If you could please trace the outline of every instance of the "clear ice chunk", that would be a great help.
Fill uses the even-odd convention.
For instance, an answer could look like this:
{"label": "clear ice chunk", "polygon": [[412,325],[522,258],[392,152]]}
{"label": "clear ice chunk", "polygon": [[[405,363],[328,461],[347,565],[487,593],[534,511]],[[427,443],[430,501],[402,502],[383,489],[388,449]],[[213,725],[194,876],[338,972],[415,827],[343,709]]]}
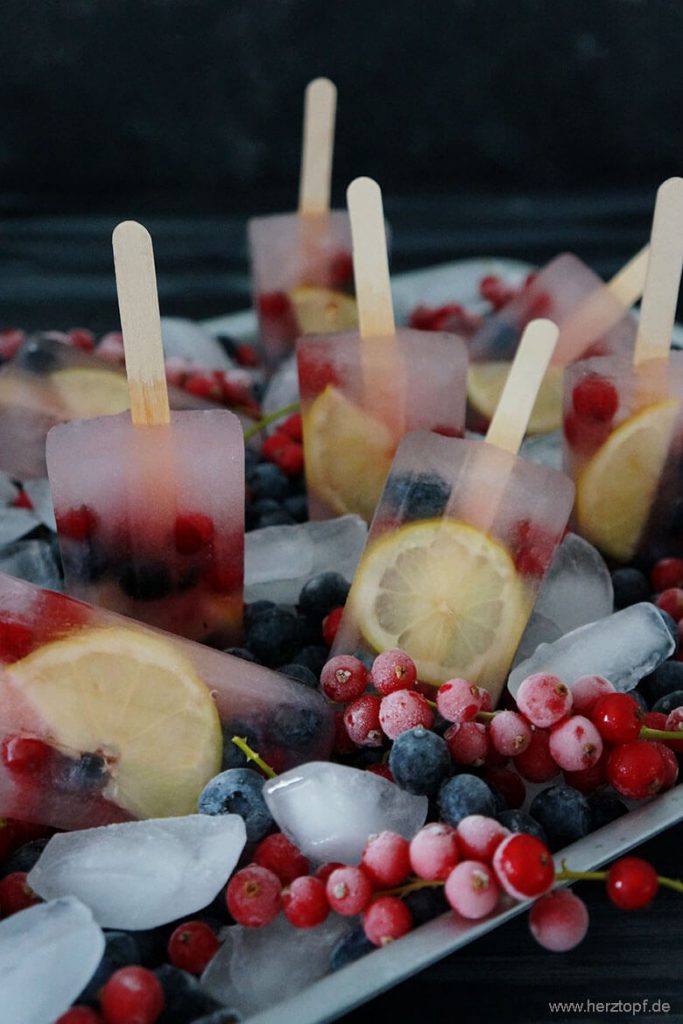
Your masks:
{"label": "clear ice chunk", "polygon": [[551,469],[562,470],[563,454],[563,439],[561,430],[546,434],[535,435],[525,438],[520,449],[520,455],[530,461]]}
{"label": "clear ice chunk", "polygon": [[24,489],[31,501],[35,513],[42,524],[56,534],[56,525],[50,485],[47,478],[39,478],[33,480],[29,480],[24,483]]}
{"label": "clear ice chunk", "polygon": [[[262,402],[262,409],[263,415],[267,415],[280,409],[298,400],[299,392],[298,376],[296,359],[293,354],[280,365],[268,383]],[[273,424],[272,430],[276,428],[277,424]]]}
{"label": "clear ice chunk", "polygon": [[211,902],[228,879],[238,860],[246,840],[244,821],[237,815],[189,815],[185,817],[128,822],[53,836],[29,875],[28,884],[42,897],[48,899],[67,894],[75,895],[90,908],[99,924],[106,928],[135,930],[152,928],[200,910]]}
{"label": "clear ice chunk", "polygon": [[246,1016],[256,1013],[293,996],[328,972],[330,956],[335,945],[352,926],[350,921],[332,913],[321,926],[309,929],[297,929],[281,914],[264,929],[251,929],[236,925],[226,929],[224,943],[205,971],[201,981],[201,988],[218,1001]]}
{"label": "clear ice chunk", "polygon": [[336,571],[351,582],[367,537],[367,525],[359,516],[347,515],[335,519],[291,525],[267,527],[248,532],[245,539],[245,601],[250,602],[262,599],[271,600],[279,604],[296,604],[301,588],[312,576],[325,571]]}
{"label": "clear ice chunk", "polygon": [[425,822],[428,808],[427,797],[409,794],[391,782],[376,775],[355,768],[324,762],[309,762],[268,781],[264,788],[265,800],[278,826],[295,844],[305,856],[319,863],[333,861],[348,864],[359,864],[364,845],[370,835],[386,830],[395,831],[409,840]]}
{"label": "clear ice chunk", "polygon": [[12,481],[11,477],[7,473],[0,471],[0,506],[13,503],[18,494],[18,489]]}
{"label": "clear ice chunk", "polygon": [[196,323],[187,319],[171,317],[162,317],[161,321],[163,345],[165,358],[174,357],[182,359],[200,367],[212,370],[224,370],[232,368],[234,364],[218,340]]}
{"label": "clear ice chunk", "polygon": [[572,532],[565,536],[554,556],[514,659],[513,667],[531,656],[539,644],[553,642],[574,629],[610,615],[613,609],[613,588],[610,573],[600,553],[587,541]]}
{"label": "clear ice chunk", "polygon": [[40,524],[38,516],[31,510],[23,508],[15,508],[11,507],[0,507],[0,547],[10,544],[28,534]]}
{"label": "clear ice chunk", "polygon": [[89,908],[75,898],[64,898],[37,905],[8,917],[0,923],[0,986],[2,992],[0,1018],[13,1024],[51,1024],[67,1010],[91,978],[103,954],[105,943],[101,928],[96,924]]}
{"label": "clear ice chunk", "polygon": [[0,571],[51,590],[61,590],[63,585],[58,561],[53,547],[48,541],[34,540],[19,540],[0,549]]}
{"label": "clear ice chunk", "polygon": [[642,602],[574,630],[552,643],[540,645],[531,657],[517,665],[508,679],[508,689],[514,698],[522,681],[532,673],[546,672],[556,675],[569,686],[582,676],[597,674],[605,677],[620,691],[628,691],[673,653],[676,644],[660,613],[653,604]]}

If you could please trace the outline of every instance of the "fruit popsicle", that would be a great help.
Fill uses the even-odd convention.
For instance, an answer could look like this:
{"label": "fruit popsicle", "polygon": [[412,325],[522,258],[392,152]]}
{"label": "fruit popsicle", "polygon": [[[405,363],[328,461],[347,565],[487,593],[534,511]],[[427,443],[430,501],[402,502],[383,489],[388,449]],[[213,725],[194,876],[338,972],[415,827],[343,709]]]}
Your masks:
{"label": "fruit popsicle", "polygon": [[266,369],[272,371],[282,359],[293,352],[296,339],[303,333],[324,333],[352,328],[357,324],[354,298],[350,224],[346,210],[330,210],[330,197],[336,99],[336,88],[327,78],[319,78],[308,84],[305,96],[304,127],[298,212],[256,217],[248,222],[248,236],[254,301]]}
{"label": "fruit popsicle", "polygon": [[564,442],[565,468],[576,480],[575,529],[615,562],[628,562],[638,557],[645,562],[683,552],[681,458],[683,451],[683,352],[669,352],[683,263],[683,178],[665,180],[658,190],[652,229],[649,265],[634,353],[592,358],[575,364],[565,372]]}
{"label": "fruit popsicle", "polygon": [[541,584],[565,528],[572,506],[574,486],[563,473],[526,461],[516,455],[558,332],[551,322],[538,319],[527,327],[485,440],[465,440],[424,432],[410,433],[401,441],[370,530],[367,543],[354,578],[332,654],[353,653],[373,657],[380,651],[401,647],[415,660],[420,681],[437,686],[456,676],[486,688],[496,702]]}
{"label": "fruit popsicle", "polygon": [[241,737],[278,771],[329,755],[332,739],[331,712],[319,694],[275,672],[0,573],[0,815],[70,830],[134,818],[182,815],[196,811],[197,798],[205,783],[226,765],[238,765],[239,751],[230,743],[233,734]]}
{"label": "fruit popsicle", "polygon": [[[118,413],[130,407],[125,372],[106,360],[48,337],[37,336],[26,341],[15,357],[0,369],[0,469],[20,480],[46,476],[45,449],[46,436],[51,427],[71,420]],[[212,403],[195,397],[177,388],[169,388],[169,403],[172,409],[203,409],[212,407]]]}
{"label": "fruit popsicle", "polygon": [[241,632],[244,529],[244,437],[238,419],[226,410],[168,412],[152,243],[143,226],[127,221],[114,231],[114,252],[132,412],[61,424],[50,431],[47,441],[47,462],[68,593],[77,597],[194,639],[222,647],[236,642]]}
{"label": "fruit popsicle", "polygon": [[329,335],[314,335],[301,338],[296,345],[303,427],[305,466],[310,518],[321,519],[353,512],[370,521],[401,437],[410,430],[433,430],[451,436],[463,436],[464,430],[467,357],[464,341],[447,333],[395,328],[389,277],[381,191],[372,179],[359,178],[348,187],[348,199],[354,241],[354,267],[360,324],[359,331]]}
{"label": "fruit popsicle", "polygon": [[631,350],[635,342],[637,323],[629,314],[629,309],[642,295],[647,267],[648,249],[646,245],[606,284],[576,256],[566,253],[552,260],[510,301],[487,319],[469,343],[468,404],[468,427],[484,432],[495,408],[524,327],[531,320],[540,316],[550,318],[560,329],[558,343],[529,422],[527,433],[544,433],[561,428],[563,368],[588,353],[594,355]]}

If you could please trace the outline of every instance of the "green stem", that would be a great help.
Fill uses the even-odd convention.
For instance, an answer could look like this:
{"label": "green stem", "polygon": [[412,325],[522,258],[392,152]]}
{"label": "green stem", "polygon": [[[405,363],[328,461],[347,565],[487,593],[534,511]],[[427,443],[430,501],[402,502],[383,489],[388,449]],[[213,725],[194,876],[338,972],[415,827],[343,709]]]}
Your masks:
{"label": "green stem", "polygon": [[443,880],[430,881],[414,878],[408,882],[401,886],[386,890],[377,893],[378,896],[383,896],[392,895],[402,898],[413,892],[426,888],[434,888],[443,887],[445,883]]}
{"label": "green stem", "polygon": [[479,711],[475,717],[477,721],[484,722],[489,722],[493,720],[498,712]]}
{"label": "green stem", "polygon": [[249,440],[256,434],[264,429],[272,423],[292,413],[297,412],[300,408],[300,402],[297,400],[267,415],[248,428],[244,434],[245,442]]}
{"label": "green stem", "polygon": [[247,743],[246,738],[242,738],[237,736],[233,736],[231,742],[246,755],[247,762],[254,762],[264,773],[270,779],[277,777],[277,773],[263,760],[257,752],[253,751]]}
{"label": "green stem", "polygon": [[[609,872],[605,871],[581,872],[568,869],[564,860],[561,860],[561,870],[555,874],[556,881],[581,881],[585,880],[604,881],[607,879]],[[683,881],[662,876],[657,876],[659,885],[661,886],[683,894]]]}
{"label": "green stem", "polygon": [[683,740],[683,730],[672,730],[674,731],[661,730],[643,726],[640,731],[639,737],[642,739],[659,740]]}

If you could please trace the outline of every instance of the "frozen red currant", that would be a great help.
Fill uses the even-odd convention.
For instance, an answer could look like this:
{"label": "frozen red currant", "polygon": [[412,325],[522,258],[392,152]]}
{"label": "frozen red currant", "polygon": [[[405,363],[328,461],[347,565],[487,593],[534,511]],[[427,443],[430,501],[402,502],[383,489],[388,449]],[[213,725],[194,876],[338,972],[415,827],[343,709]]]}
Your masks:
{"label": "frozen red currant", "polygon": [[463,679],[455,678],[444,683],[438,690],[436,697],[437,708],[442,717],[451,722],[461,722],[473,719],[483,707],[483,691],[477,686]]}
{"label": "frozen red currant", "polygon": [[390,650],[377,656],[372,666],[371,673],[372,682],[377,692],[384,696],[399,690],[410,690],[414,688],[417,676],[417,671],[414,661],[404,652],[400,650]]}
{"label": "frozen red currant", "polygon": [[256,864],[252,864],[234,873],[227,886],[226,897],[228,909],[235,920],[246,927],[259,928],[269,924],[275,917],[280,909],[282,885],[278,877],[272,872]]}
{"label": "frozen red currant", "polygon": [[657,893],[659,886],[658,877],[653,867],[645,860],[635,857],[625,857],[615,862],[609,869],[607,879],[607,892],[610,899],[615,905],[625,910],[639,909],[650,903]]}
{"label": "frozen red currant", "polygon": [[322,669],[320,680],[322,690],[330,700],[340,703],[347,703],[355,700],[363,695],[367,687],[368,681],[368,673],[366,668],[360,660],[350,655],[339,655],[329,660]]}
{"label": "frozen red currant", "polygon": [[575,772],[591,768],[598,762],[603,752],[603,743],[600,733],[592,721],[581,715],[574,715],[560,723],[551,730],[549,742],[549,751],[559,767],[568,772]]}
{"label": "frozen red currant", "polygon": [[309,861],[304,857],[293,843],[283,833],[273,833],[260,841],[254,852],[253,858],[254,862],[270,871],[278,877],[284,886],[290,883],[296,878],[309,873]]}
{"label": "frozen red currant", "polygon": [[363,747],[378,747],[383,745],[382,727],[380,723],[380,708],[381,698],[374,695],[364,694],[348,705],[344,713],[344,723],[349,737],[355,745]]}
{"label": "frozen red currant", "polygon": [[382,730],[390,739],[394,740],[402,733],[417,726],[422,726],[427,729],[431,729],[434,721],[433,713],[424,696],[416,691],[402,689],[391,693],[382,698],[379,713],[379,718]]}
{"label": "frozen red currant", "polygon": [[459,845],[455,829],[445,823],[435,822],[426,825],[418,831],[411,841],[409,853],[412,870],[422,879],[433,881],[446,879],[459,860]]}
{"label": "frozen red currant", "polygon": [[177,927],[170,936],[168,943],[168,952],[169,962],[174,966],[193,974],[198,975],[202,973],[218,950],[220,944],[217,935],[207,923],[197,920],[185,922]]}
{"label": "frozen red currant", "polygon": [[523,680],[515,697],[520,710],[532,724],[538,727],[546,728],[555,724],[568,715],[572,708],[572,691],[556,676],[544,673],[536,673]]}
{"label": "frozen red currant", "polygon": [[552,887],[555,873],[553,859],[547,847],[536,838],[528,834],[520,833],[507,837],[498,845],[493,858],[493,866],[497,879],[506,892],[514,898],[520,900],[540,897]]}
{"label": "frozen red currant", "polygon": [[480,919],[490,913],[495,907],[498,901],[500,889],[492,870],[487,864],[473,860],[466,860],[459,863],[447,878],[444,891],[446,898],[453,909],[462,916],[468,919]]}
{"label": "frozen red currant", "polygon": [[505,710],[496,714],[490,723],[489,728],[490,739],[496,751],[508,757],[516,756],[524,751],[531,744],[532,732],[530,726],[522,716],[511,710]]}
{"label": "frozen red currant", "polygon": [[393,896],[383,896],[374,901],[363,915],[363,928],[367,937],[374,945],[382,947],[408,933],[412,927],[412,916],[409,909],[400,898]]}
{"label": "frozen red currant", "polygon": [[582,900],[569,890],[559,889],[545,895],[534,904],[529,915],[529,924],[532,935],[543,948],[553,952],[565,952],[574,948],[582,941],[588,931],[589,915],[586,906]]}
{"label": "frozen red currant", "polygon": [[453,723],[444,734],[444,738],[448,746],[453,761],[457,764],[479,767],[485,763],[490,744],[488,730],[481,722],[467,721]]}
{"label": "frozen red currant", "polygon": [[406,879],[410,872],[409,843],[402,835],[388,831],[383,831],[377,835],[371,836],[368,840],[362,854],[361,865],[378,888],[391,888],[399,885]]}
{"label": "frozen red currant", "polygon": [[572,394],[572,405],[578,415],[599,422],[608,422],[612,420],[619,407],[619,397],[617,389],[612,381],[596,373],[591,373],[581,379],[574,387]]}
{"label": "frozen red currant", "polygon": [[326,919],[330,910],[326,894],[325,882],[313,876],[300,876],[292,881],[283,891],[282,896],[283,911],[288,920],[298,928],[309,928],[316,927]]}
{"label": "frozen red currant", "polygon": [[372,897],[374,889],[373,884],[369,876],[361,867],[345,866],[334,870],[329,876],[326,883],[326,893],[329,904],[332,909],[343,916],[353,916],[363,911],[368,905]]}

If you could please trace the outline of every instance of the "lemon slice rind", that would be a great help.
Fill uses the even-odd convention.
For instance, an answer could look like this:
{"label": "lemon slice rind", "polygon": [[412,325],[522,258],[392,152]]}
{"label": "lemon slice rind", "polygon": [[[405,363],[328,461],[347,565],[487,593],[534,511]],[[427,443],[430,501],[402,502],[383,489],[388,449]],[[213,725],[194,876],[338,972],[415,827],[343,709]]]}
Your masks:
{"label": "lemon slice rind", "polygon": [[[468,399],[473,409],[490,421],[495,411],[512,364],[506,361],[485,361],[470,364],[467,377],[467,389]],[[562,419],[563,367],[551,366],[545,374],[530,417],[527,432],[529,434],[549,433],[560,428]]]}

